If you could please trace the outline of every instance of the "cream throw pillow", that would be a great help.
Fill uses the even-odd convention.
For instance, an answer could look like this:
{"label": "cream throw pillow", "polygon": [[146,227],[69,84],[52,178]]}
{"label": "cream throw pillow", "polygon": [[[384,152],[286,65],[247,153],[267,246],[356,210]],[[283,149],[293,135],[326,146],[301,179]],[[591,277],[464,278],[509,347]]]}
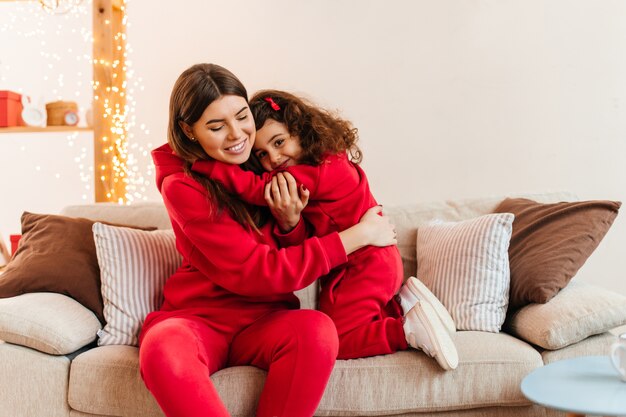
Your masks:
{"label": "cream throw pillow", "polygon": [[626,297],[622,295],[599,287],[581,282],[573,281],[545,304],[530,304],[514,313],[507,321],[505,328],[509,333],[535,345],[551,350],[560,349],[580,341],[592,335],[599,334],[619,326],[626,324]]}
{"label": "cream throw pillow", "polygon": [[101,329],[101,325],[94,313],[73,299],[65,295],[48,292],[29,293],[7,298],[0,299],[0,339],[10,343],[25,346],[46,353],[54,355],[63,355],[70,354],[96,340],[96,333]]}
{"label": "cream throw pillow", "polygon": [[181,258],[176,249],[174,232],[170,230],[147,231],[122,227],[111,226],[96,222],[93,226],[93,232],[99,266],[101,271],[102,293],[104,305],[104,315],[107,323],[99,333],[98,345],[138,345],[138,336],[147,314],[160,308],[162,301],[162,291],[166,280],[174,273],[181,263]]}
{"label": "cream throw pillow", "polygon": [[489,214],[461,222],[446,222],[436,221],[418,228],[416,248],[417,256],[417,276],[439,299],[448,310],[455,322],[457,329],[499,332],[506,316],[510,279],[508,250],[514,216],[508,212],[499,214]]}

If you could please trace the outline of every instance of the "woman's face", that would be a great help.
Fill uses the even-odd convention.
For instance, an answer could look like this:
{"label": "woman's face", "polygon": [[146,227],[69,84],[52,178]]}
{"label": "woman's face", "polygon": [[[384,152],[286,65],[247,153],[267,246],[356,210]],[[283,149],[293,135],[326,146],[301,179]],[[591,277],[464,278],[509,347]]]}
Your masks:
{"label": "woman's face", "polygon": [[255,125],[246,100],[242,97],[234,95],[224,95],[210,104],[205,110],[199,120],[190,126],[183,123],[182,127],[188,137],[195,138],[207,154],[213,159],[231,164],[242,164],[249,158],[255,139]]}
{"label": "woman's face", "polygon": [[272,119],[267,119],[262,128],[257,131],[257,140],[254,147],[254,152],[263,167],[267,171],[272,171],[278,168],[283,168],[298,164],[302,153],[299,136],[292,136],[285,125]]}

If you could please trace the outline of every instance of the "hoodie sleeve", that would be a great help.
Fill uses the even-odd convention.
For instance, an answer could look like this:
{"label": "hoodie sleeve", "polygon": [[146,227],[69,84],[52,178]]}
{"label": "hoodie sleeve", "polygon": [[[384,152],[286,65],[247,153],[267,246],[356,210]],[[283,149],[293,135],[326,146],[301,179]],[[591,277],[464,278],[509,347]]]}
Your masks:
{"label": "hoodie sleeve", "polygon": [[267,206],[264,196],[265,186],[277,172],[286,171],[293,175],[298,185],[303,184],[310,192],[310,200],[331,200],[341,198],[341,193],[347,189],[341,185],[353,181],[355,171],[345,154],[329,155],[318,165],[311,165],[299,164],[281,170],[266,172],[261,175],[257,175],[252,172],[243,170],[239,166],[212,160],[201,160],[193,164],[193,170],[222,183],[228,191],[235,193],[248,203],[261,206]]}
{"label": "hoodie sleeve", "polygon": [[[313,237],[305,240],[302,244],[279,249],[272,243],[265,243],[272,236],[260,236],[256,232],[247,230],[230,217],[226,209],[218,214],[199,184],[188,178],[179,178],[163,182],[162,191],[163,198],[173,223],[183,231],[178,247],[190,263],[216,284],[234,293],[247,296],[264,296],[291,292],[305,287],[334,268],[347,261],[347,257],[338,233],[332,233],[323,237]],[[265,227],[265,233],[270,233],[269,229]],[[209,215],[213,209],[213,215]]]}
{"label": "hoodie sleeve", "polygon": [[343,197],[346,191],[354,188],[349,185],[347,187],[343,184],[349,184],[355,181],[354,176],[355,170],[345,155],[340,154],[327,156],[319,165],[309,165],[301,164],[288,167],[285,170],[294,176],[298,184],[303,184],[310,192],[310,200],[337,200]]}
{"label": "hoodie sleeve", "polygon": [[296,245],[300,244],[308,237],[312,236],[313,232],[311,227],[309,223],[301,216],[299,221],[295,228],[290,231],[285,233],[281,231],[277,224],[274,224],[272,233],[278,241],[280,247],[284,247]]}
{"label": "hoodie sleeve", "polygon": [[236,194],[243,200],[248,203],[260,206],[267,206],[264,196],[265,186],[271,179],[271,173],[265,173],[260,176],[250,171],[246,171],[237,165],[230,164],[219,161],[211,160],[200,160],[193,164],[191,169],[223,184],[227,190]]}

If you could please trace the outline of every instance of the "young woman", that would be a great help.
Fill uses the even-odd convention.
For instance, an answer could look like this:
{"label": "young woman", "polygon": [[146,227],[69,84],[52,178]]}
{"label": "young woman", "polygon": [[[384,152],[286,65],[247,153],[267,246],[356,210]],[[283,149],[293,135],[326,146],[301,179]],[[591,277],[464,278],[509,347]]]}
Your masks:
{"label": "young woman", "polygon": [[[250,172],[243,172],[239,167],[212,161],[199,161],[193,165],[193,170],[211,176],[249,203],[274,207],[275,203],[269,194],[273,186],[274,194],[280,194],[280,184],[288,184],[281,172],[285,171],[293,175],[300,184],[301,192],[310,199],[302,214],[310,224],[316,237],[344,230],[356,224],[366,211],[377,204],[369,188],[367,177],[359,165],[361,153],[356,144],[357,134],[351,123],[307,102],[301,98],[284,91],[266,90],[255,94],[249,103],[258,130],[253,152],[267,173],[257,176]],[[412,276],[400,290],[403,279],[403,270],[399,252],[395,245],[384,247],[367,246],[349,255],[347,263],[335,268],[322,279],[319,309],[329,315],[336,325],[339,336],[339,359],[349,359],[391,353],[413,347],[435,358],[443,369],[452,370],[458,365],[457,351],[450,334],[455,331],[453,320],[445,308],[421,282]]]}
{"label": "young woman", "polygon": [[[217,65],[199,63],[184,71],[174,85],[170,101],[168,143],[154,150],[152,155],[157,169],[157,183],[170,217],[183,265],[166,281],[162,309],[147,316],[140,337],[140,370],[144,382],[168,417],[229,416],[228,412],[211,381],[210,374],[229,366],[252,365],[268,371],[257,409],[257,416],[312,417],[322,396],[337,355],[338,344],[336,327],[322,311],[298,310],[299,304],[292,291],[303,288],[347,260],[347,255],[367,245],[387,246],[395,243],[395,233],[387,218],[379,216],[380,206],[365,213],[360,223],[349,229],[303,240],[305,226],[299,221],[292,230],[279,231],[272,219],[230,194],[214,179],[191,171],[193,162],[209,160],[236,165],[247,161],[255,141],[255,129],[244,86],[231,72]],[[280,249],[277,241],[302,240],[300,245]],[[297,189],[284,189],[288,196],[297,197]],[[294,218],[294,210],[284,218]],[[294,204],[296,213],[302,207]],[[275,196],[281,202],[284,196]]]}

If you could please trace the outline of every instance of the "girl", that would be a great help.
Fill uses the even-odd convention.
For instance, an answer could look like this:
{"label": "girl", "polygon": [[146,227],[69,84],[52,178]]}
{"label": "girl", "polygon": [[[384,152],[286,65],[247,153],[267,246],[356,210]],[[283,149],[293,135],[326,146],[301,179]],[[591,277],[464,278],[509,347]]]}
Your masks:
{"label": "girl", "polygon": [[[358,224],[346,230],[304,240],[300,245],[279,249],[276,241],[292,235],[303,235],[302,221],[286,235],[278,234],[270,217],[266,222],[259,208],[250,207],[228,193],[211,177],[197,174],[189,169],[194,162],[209,160],[235,166],[246,161],[255,142],[255,126],[248,106],[246,90],[239,80],[224,68],[210,64],[198,64],[183,72],[175,84],[171,96],[167,143],[152,152],[157,172],[157,183],[170,218],[183,264],[166,282],[161,310],[148,314],[141,332],[139,359],[142,378],[167,417],[228,416],[228,412],[209,376],[227,366],[252,365],[268,371],[255,414],[260,417],[312,417],[321,399],[336,358],[338,347],[337,332],[332,321],[320,311],[301,310],[293,291],[305,287],[347,260],[347,255],[366,245],[389,245],[395,243],[393,228],[386,218],[377,215],[379,208],[369,210]],[[273,196],[280,204],[281,196]]]}
{"label": "girl", "polygon": [[[198,161],[191,169],[209,175],[248,202],[277,209],[270,190],[276,195],[284,194],[291,184],[283,170],[294,176],[304,197],[311,199],[302,213],[318,237],[346,229],[355,224],[366,210],[377,205],[370,191],[367,179],[359,164],[362,155],[356,144],[357,134],[351,124],[289,93],[275,90],[265,90],[257,93],[249,102],[258,132],[253,153],[267,173],[257,176],[250,172],[243,172],[240,168],[211,161]],[[408,348],[407,344],[434,357],[444,370],[455,369],[459,360],[450,333],[455,331],[453,322],[447,311],[430,291],[412,276],[402,288],[398,298],[394,297],[403,282],[401,257],[395,245],[386,247],[365,247],[349,255],[347,263],[334,269],[322,279],[319,308],[333,319],[339,334],[339,359],[346,359],[391,353]]]}

